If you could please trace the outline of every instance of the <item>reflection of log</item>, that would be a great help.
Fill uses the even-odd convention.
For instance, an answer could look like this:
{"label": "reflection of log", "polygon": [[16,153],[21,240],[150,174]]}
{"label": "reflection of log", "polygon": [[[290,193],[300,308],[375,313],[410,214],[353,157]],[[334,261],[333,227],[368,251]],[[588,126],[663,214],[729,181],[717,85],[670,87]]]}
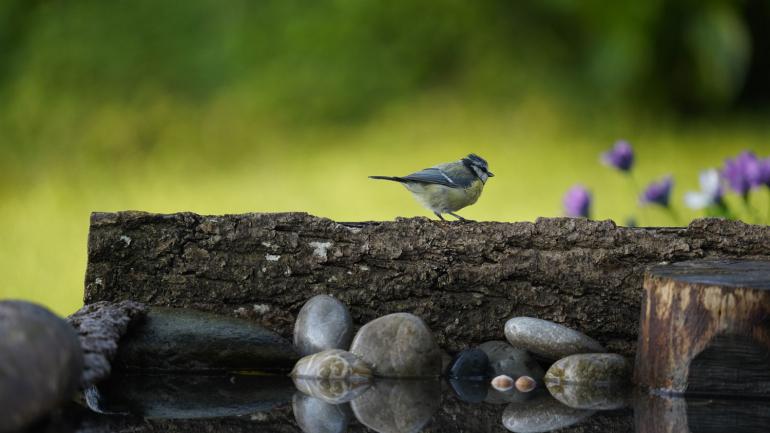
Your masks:
{"label": "reflection of log", "polygon": [[578,329],[606,344],[610,350],[631,354],[636,341],[643,272],[647,266],[660,262],[705,257],[770,257],[770,228],[712,219],[695,221],[687,228],[621,228],[612,223],[562,218],[516,223],[446,223],[417,218],[390,222],[340,223],[299,213],[202,216],[188,213],[168,215],[127,212],[111,214],[95,213],[91,219],[85,301],[132,299],[152,305],[186,307],[249,317],[286,336],[290,335],[295,315],[310,295],[329,292],[350,306],[355,322],[361,324],[382,315],[400,311],[415,313],[429,324],[441,346],[452,351],[503,336],[503,323],[514,315],[527,315],[555,321]]}
{"label": "reflection of log", "polygon": [[744,396],[750,394],[770,396],[770,261],[710,261],[685,262],[655,267],[646,276],[635,377],[638,384],[665,392],[680,393],[735,394]]}
{"label": "reflection of log", "polygon": [[770,420],[770,402],[765,400],[717,399],[696,399],[668,396],[646,395],[637,395],[634,406],[635,433],[766,433]]}

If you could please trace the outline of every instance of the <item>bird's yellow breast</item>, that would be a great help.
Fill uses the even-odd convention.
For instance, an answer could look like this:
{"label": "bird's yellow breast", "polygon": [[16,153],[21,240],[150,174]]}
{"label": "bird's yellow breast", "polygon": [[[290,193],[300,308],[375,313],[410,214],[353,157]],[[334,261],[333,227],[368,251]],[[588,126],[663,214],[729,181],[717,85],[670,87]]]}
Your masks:
{"label": "bird's yellow breast", "polygon": [[451,188],[443,185],[433,184],[406,184],[407,188],[413,193],[416,198],[422,205],[435,212],[444,213],[453,212],[475,203],[481,194],[484,184],[480,180],[476,180],[467,188]]}

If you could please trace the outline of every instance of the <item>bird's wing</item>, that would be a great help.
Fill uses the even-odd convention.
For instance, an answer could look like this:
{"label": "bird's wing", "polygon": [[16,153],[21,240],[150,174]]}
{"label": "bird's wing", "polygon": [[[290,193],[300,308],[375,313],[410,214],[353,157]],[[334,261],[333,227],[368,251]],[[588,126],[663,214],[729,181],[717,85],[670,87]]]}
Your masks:
{"label": "bird's wing", "polygon": [[443,170],[437,167],[430,167],[403,177],[401,178],[407,181],[420,183],[435,184],[441,185],[453,188],[463,188],[466,186],[459,183]]}

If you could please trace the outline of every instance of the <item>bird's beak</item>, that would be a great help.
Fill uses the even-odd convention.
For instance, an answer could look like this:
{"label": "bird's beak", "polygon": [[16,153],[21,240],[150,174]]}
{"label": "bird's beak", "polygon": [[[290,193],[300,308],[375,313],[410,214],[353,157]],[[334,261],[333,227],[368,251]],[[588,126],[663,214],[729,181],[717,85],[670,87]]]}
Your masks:
{"label": "bird's beak", "polygon": [[494,174],[491,172],[487,171],[486,174],[487,172],[488,177],[494,177]]}

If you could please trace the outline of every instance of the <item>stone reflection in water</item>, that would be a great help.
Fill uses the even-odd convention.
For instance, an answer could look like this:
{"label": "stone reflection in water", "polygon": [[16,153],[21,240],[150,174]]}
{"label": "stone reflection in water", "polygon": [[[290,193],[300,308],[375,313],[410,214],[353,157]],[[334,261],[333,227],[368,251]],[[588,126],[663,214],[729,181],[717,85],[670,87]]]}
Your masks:
{"label": "stone reflection in water", "polygon": [[501,391],[494,388],[491,384],[487,384],[488,389],[486,398],[483,401],[488,404],[501,405],[511,403],[518,403],[527,401],[532,399],[534,395],[530,392],[522,392],[516,389],[515,387],[507,391]]}
{"label": "stone reflection in water", "polygon": [[603,385],[588,383],[547,383],[548,390],[555,399],[568,406],[577,409],[600,410],[610,410],[619,409],[629,405],[629,387],[619,386]]}
{"label": "stone reflection in water", "polygon": [[564,405],[550,396],[541,394],[536,398],[525,402],[508,404],[503,413],[502,422],[505,428],[512,432],[521,433],[538,433],[561,429],[579,423],[592,415],[596,412],[589,410],[575,409]]}
{"label": "stone reflection in water", "polygon": [[415,433],[420,431],[430,420],[441,404],[441,395],[440,382],[436,380],[377,380],[368,391],[351,402],[351,406],[358,421],[367,427],[380,433]]}
{"label": "stone reflection in water", "polygon": [[330,404],[320,399],[297,392],[294,396],[292,402],[292,407],[295,419],[301,430],[305,433],[342,433],[346,432],[351,416],[351,411],[348,403],[339,404]]}
{"label": "stone reflection in water", "polygon": [[459,379],[449,379],[449,383],[452,389],[461,401],[474,404],[483,402],[487,397],[489,385],[487,380]]}
{"label": "stone reflection in water", "polygon": [[207,418],[248,415],[257,412],[266,412],[290,402],[295,390],[290,379],[286,377],[268,376],[220,375],[222,376],[124,374],[114,376],[86,392],[86,401],[89,408],[98,413],[138,415],[145,418],[166,419],[182,419]]}
{"label": "stone reflection in water", "polygon": [[304,378],[294,377],[294,384],[299,391],[309,396],[317,398],[331,404],[339,404],[351,401],[366,391],[370,387],[370,382],[324,379]]}

